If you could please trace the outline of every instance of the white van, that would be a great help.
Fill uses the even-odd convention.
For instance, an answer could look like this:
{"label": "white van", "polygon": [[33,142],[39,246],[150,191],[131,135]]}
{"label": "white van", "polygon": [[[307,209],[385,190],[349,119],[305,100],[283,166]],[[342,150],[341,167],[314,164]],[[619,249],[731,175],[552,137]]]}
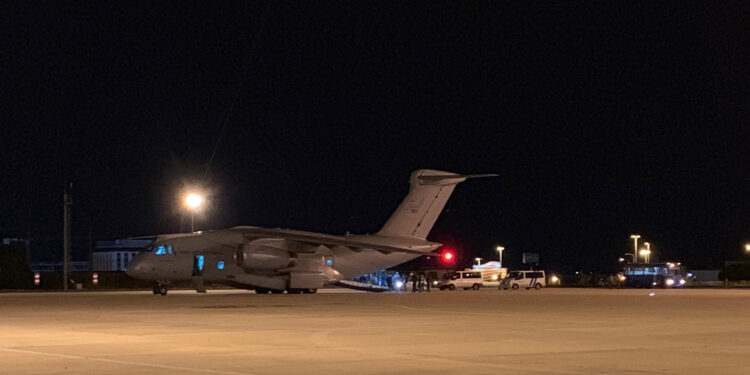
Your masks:
{"label": "white van", "polygon": [[505,279],[500,284],[499,289],[505,290],[509,289],[517,290],[521,287],[528,289],[534,288],[538,290],[546,286],[546,277],[544,271],[510,271]]}
{"label": "white van", "polygon": [[483,285],[482,273],[479,271],[457,271],[448,277],[441,280],[438,286],[441,291],[446,289],[453,290],[457,288],[462,288],[465,290],[472,289],[476,290],[480,289]]}

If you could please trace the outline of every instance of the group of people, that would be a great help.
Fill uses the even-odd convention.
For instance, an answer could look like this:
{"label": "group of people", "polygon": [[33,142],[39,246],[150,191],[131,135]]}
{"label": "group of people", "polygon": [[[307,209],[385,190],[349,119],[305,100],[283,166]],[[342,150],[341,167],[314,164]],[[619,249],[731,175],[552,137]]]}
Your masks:
{"label": "group of people", "polygon": [[[403,277],[397,273],[392,278],[393,289],[400,289],[406,292],[409,288],[409,284],[411,284],[411,292],[430,292],[431,286],[431,280],[424,273],[420,273],[410,272],[407,276]],[[402,285],[399,288],[398,285]]]}

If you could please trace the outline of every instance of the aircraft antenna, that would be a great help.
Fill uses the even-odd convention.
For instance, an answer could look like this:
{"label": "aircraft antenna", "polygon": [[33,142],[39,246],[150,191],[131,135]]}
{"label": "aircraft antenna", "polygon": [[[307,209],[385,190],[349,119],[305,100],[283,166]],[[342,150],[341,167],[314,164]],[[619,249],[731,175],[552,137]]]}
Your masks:
{"label": "aircraft antenna", "polygon": [[227,113],[224,120],[218,137],[215,144],[202,179],[204,182],[212,165],[215,155],[223,137],[226,128],[238,98],[240,94],[245,81],[250,64],[246,62],[245,66],[241,80]]}

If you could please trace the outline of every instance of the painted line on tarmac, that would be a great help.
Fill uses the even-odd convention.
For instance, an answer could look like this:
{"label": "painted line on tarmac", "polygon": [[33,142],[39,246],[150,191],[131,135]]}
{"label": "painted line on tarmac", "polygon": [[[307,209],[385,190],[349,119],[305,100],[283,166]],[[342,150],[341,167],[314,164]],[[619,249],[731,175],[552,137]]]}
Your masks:
{"label": "painted line on tarmac", "polygon": [[40,351],[27,350],[10,348],[0,348],[0,351],[4,351],[13,353],[37,355],[77,360],[84,360],[123,365],[146,367],[168,370],[203,373],[229,375],[253,375],[253,373],[216,370],[208,369],[201,369],[185,367],[158,364],[120,360],[82,356],[44,352]]}
{"label": "painted line on tarmac", "polygon": [[[439,313],[444,313],[446,312],[450,313],[454,313],[464,315],[487,316],[496,317],[501,316],[507,314],[502,312],[495,313],[489,312],[474,312],[458,310],[446,310],[444,311],[440,311]],[[401,304],[394,304],[394,306],[408,310],[415,311],[427,312],[432,313],[438,313],[437,311],[434,309],[423,308],[413,307]]]}

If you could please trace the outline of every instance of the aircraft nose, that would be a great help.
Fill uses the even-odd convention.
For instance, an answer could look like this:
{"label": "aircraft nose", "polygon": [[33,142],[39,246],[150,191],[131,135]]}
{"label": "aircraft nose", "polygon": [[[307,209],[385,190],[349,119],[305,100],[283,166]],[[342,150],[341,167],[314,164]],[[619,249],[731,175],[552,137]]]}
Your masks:
{"label": "aircraft nose", "polygon": [[125,271],[128,276],[135,278],[140,278],[144,274],[145,268],[142,256],[137,256],[130,261]]}

